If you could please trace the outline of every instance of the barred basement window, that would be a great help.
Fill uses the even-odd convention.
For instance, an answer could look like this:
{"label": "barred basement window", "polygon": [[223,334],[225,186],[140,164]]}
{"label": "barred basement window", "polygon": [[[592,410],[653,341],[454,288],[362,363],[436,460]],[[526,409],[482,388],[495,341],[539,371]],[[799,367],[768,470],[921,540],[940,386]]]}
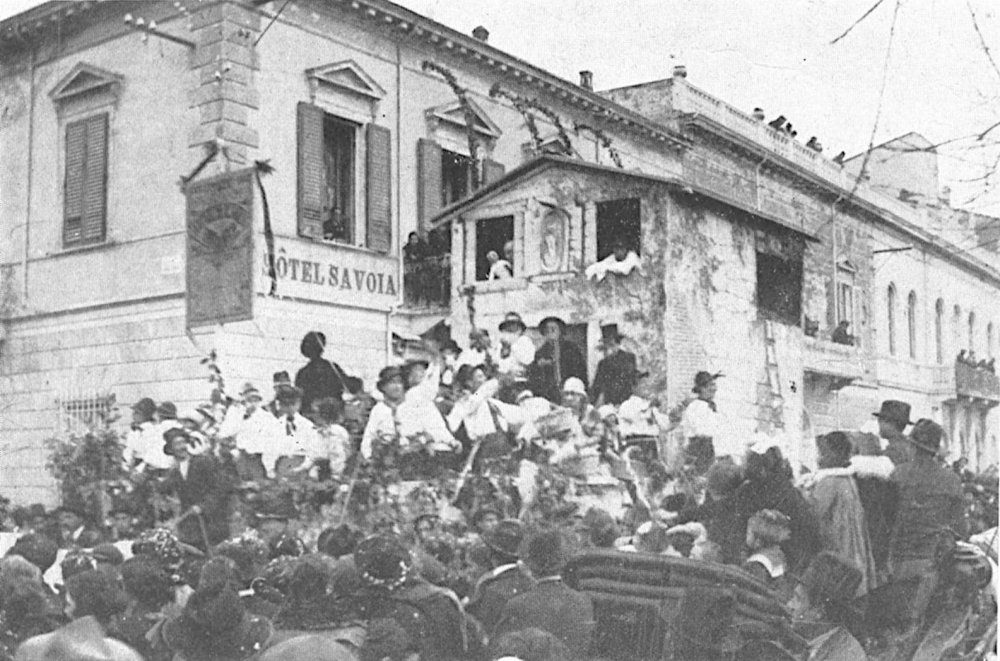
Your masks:
{"label": "barred basement window", "polygon": [[112,412],[116,409],[116,398],[115,394],[95,395],[78,398],[57,400],[58,410],[57,431],[65,433],[83,433],[91,429],[100,427],[110,421]]}

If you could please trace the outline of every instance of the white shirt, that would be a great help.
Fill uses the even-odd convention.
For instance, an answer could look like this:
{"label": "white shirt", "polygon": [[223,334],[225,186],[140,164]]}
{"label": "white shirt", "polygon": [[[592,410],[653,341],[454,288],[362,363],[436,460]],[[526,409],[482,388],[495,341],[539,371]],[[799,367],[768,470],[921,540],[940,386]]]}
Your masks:
{"label": "white shirt", "polygon": [[179,426],[174,420],[168,420],[160,423],[144,422],[138,431],[131,431],[126,440],[124,459],[130,465],[134,460],[138,460],[143,464],[152,468],[166,470],[174,466],[173,458],[163,452],[165,441],[163,435],[165,430]]}
{"label": "white shirt", "polygon": [[681,424],[685,440],[697,436],[716,438],[719,434],[721,427],[721,416],[717,411],[713,411],[709,403],[701,399],[694,399],[688,404],[683,414]]}
{"label": "white shirt", "polygon": [[190,466],[190,459],[185,459],[187,460],[177,462],[176,465],[183,479],[187,479],[188,474]]}
{"label": "white shirt", "polygon": [[618,407],[619,432],[622,439],[634,436],[658,436],[661,430],[666,430],[669,426],[669,417],[659,411],[647,400],[636,395],[632,395]]}
{"label": "white shirt", "polygon": [[512,278],[512,269],[510,263],[505,260],[501,259],[491,265],[488,274],[488,280],[503,280]]}
{"label": "white shirt", "polygon": [[248,454],[262,454],[274,445],[276,437],[285,431],[279,425],[276,418],[267,410],[259,405],[247,418],[245,406],[237,405],[228,409],[218,432],[220,438],[235,437],[238,448]]}
{"label": "white shirt", "polygon": [[460,355],[457,362],[457,367],[464,365],[478,366],[486,363],[487,355],[485,351],[478,350],[471,348],[466,348]]}
{"label": "white shirt", "polygon": [[317,428],[317,433],[320,445],[317,458],[329,460],[331,473],[336,476],[344,472],[351,437],[345,428],[337,424],[333,424],[325,427]]}
{"label": "white shirt", "polygon": [[279,427],[284,434],[279,435],[276,445],[280,452],[279,456],[303,456],[316,459],[321,450],[321,442],[315,427],[311,421],[298,413],[278,418]]}
{"label": "white shirt", "polygon": [[[524,412],[517,406],[510,405],[493,398],[498,390],[497,380],[489,380],[475,392],[457,401],[446,419],[451,430],[457,430],[463,423],[469,437],[474,440],[484,437],[497,431],[505,432],[518,429],[527,420]],[[491,406],[495,412],[498,420],[494,422]]]}
{"label": "white shirt", "polygon": [[627,275],[637,268],[641,267],[642,262],[640,257],[633,251],[629,251],[624,259],[620,261],[612,254],[600,261],[588,267],[585,271],[585,276],[589,279],[596,279],[600,281],[604,279],[608,273],[614,273],[620,275]]}
{"label": "white shirt", "polygon": [[501,358],[500,349],[496,348],[495,359],[500,373],[513,375],[516,380],[526,380],[528,368],[534,361],[535,355],[535,346],[530,337],[522,334],[511,344],[509,357]]}
{"label": "white shirt", "polygon": [[442,449],[453,447],[459,445],[449,429],[440,411],[433,401],[426,401],[421,398],[407,398],[398,407],[396,413],[401,444],[405,446],[410,438],[422,434],[430,437],[437,448]]}
{"label": "white shirt", "polygon": [[395,412],[387,403],[379,401],[375,404],[370,413],[363,435],[360,450],[362,457],[366,460],[370,460],[373,452],[373,444],[380,438],[391,438],[398,437]]}

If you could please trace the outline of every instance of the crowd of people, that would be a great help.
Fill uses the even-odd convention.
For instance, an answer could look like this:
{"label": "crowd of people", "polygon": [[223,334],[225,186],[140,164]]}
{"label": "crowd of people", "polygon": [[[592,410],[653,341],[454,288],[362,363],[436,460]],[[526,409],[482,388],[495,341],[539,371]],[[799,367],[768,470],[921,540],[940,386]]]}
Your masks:
{"label": "crowd of people", "polygon": [[[0,563],[0,659],[78,658],[129,659],[196,661],[203,659],[584,659],[595,653],[598,635],[592,597],[573,588],[562,573],[573,554],[591,548],[673,556],[738,567],[765,584],[798,617],[840,624],[861,640],[914,628],[943,579],[941,560],[958,538],[996,526],[996,475],[968,489],[961,472],[940,462],[943,429],[928,418],[912,422],[908,404],[889,400],[875,414],[880,433],[832,432],[815,439],[819,465],[810,472],[792,466],[775,437],[760,435],[743,443],[727,432],[715,396],[721,372],[696,373],[690,400],[666,411],[614,323],[602,326],[602,358],[589,385],[584,353],[566,337],[566,323],[555,316],[542,319],[537,347],[520,315],[508,313],[492,339],[486,330],[473,329],[466,349],[442,333],[423,337],[422,352],[380,370],[375,395],[325,356],[326,337],[313,330],[300,343],[307,362],[293,378],[277,372],[270,403],[253,383],[200,409],[178,412],[173,403],[140,399],[121,449],[122,470],[131,485],[98,520],[86,507],[68,503],[51,514],[39,505],[12,510],[4,526],[20,535]],[[59,557],[59,584],[45,581]]]}

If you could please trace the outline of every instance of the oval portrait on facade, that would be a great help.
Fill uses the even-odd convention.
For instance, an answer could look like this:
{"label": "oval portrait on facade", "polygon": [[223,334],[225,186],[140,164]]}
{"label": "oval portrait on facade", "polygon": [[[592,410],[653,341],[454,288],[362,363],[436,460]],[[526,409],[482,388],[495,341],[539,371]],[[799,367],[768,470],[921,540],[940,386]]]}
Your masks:
{"label": "oval portrait on facade", "polygon": [[555,272],[563,270],[565,255],[568,216],[563,210],[551,208],[544,213],[540,226],[540,243],[539,247],[542,270],[546,272]]}

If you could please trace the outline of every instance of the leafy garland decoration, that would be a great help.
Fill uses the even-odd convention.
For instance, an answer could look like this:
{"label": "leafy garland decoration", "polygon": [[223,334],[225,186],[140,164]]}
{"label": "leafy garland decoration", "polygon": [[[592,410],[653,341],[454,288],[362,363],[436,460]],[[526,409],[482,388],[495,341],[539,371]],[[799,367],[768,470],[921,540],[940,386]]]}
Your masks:
{"label": "leafy garland decoration", "polygon": [[[528,109],[538,112],[556,127],[561,148],[566,155],[573,155],[575,151],[569,135],[565,128],[559,115],[536,99],[523,97],[501,88],[498,82],[490,88],[490,96],[494,98],[502,98],[510,101],[524,116]],[[540,142],[537,136],[537,125],[531,135],[537,148]],[[529,123],[529,132],[534,124],[533,117]]]}
{"label": "leafy garland decoration", "polygon": [[492,98],[499,98],[509,101],[521,115],[531,136],[533,146],[536,150],[540,149],[542,140],[537,125],[534,115],[531,112],[526,100],[519,96],[502,89],[500,83],[496,83],[489,89],[489,96]]}
{"label": "leafy garland decoration", "polygon": [[612,141],[603,130],[586,124],[574,122],[574,130],[577,135],[582,131],[588,131],[594,136],[607,151],[610,157],[617,168],[623,169],[623,164],[620,154],[617,149],[613,146]]}
{"label": "leafy garland decoration", "polygon": [[476,164],[472,169],[472,186],[474,190],[479,188],[481,184],[481,156],[479,146],[480,141],[475,132],[475,125],[478,119],[470,104],[467,89],[460,85],[454,73],[445,67],[429,60],[424,60],[421,67],[425,71],[431,71],[441,75],[448,84],[457,98],[463,113],[466,125],[466,131],[471,160]]}

